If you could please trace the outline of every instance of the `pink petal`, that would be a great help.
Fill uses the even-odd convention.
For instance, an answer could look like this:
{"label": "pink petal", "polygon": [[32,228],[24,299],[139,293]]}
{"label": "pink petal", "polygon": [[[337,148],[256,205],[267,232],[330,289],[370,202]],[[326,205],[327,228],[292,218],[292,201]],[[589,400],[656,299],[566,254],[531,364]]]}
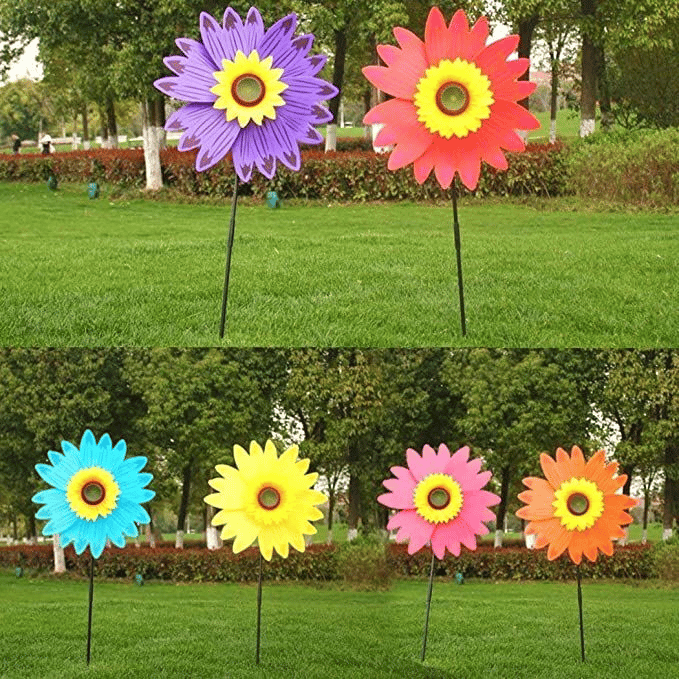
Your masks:
{"label": "pink petal", "polygon": [[384,127],[380,131],[377,135],[374,140],[374,145],[380,147],[389,146],[395,144],[398,139],[396,132],[392,129]]}
{"label": "pink petal", "polygon": [[414,163],[414,175],[416,180],[419,184],[423,184],[431,173],[434,167],[433,146],[419,158]]}
{"label": "pink petal", "polygon": [[391,45],[377,45],[377,51],[379,56],[386,65],[389,66],[393,65],[396,60],[400,58],[402,51],[398,47]]}
{"label": "pink petal", "polygon": [[420,549],[429,542],[435,526],[426,521],[413,509],[400,511],[391,518],[387,525],[387,529],[391,530],[395,528],[400,528],[399,535],[399,542],[406,536],[410,541],[408,552],[411,554]]}
{"label": "pink petal", "polygon": [[481,159],[485,162],[499,170],[508,170],[508,162],[504,154],[500,148],[493,148],[487,147],[482,152]]}
{"label": "pink petal", "polygon": [[401,480],[410,482],[413,488],[416,482],[414,477],[409,469],[405,467],[397,466],[393,466],[390,470],[392,474],[396,477]]}
{"label": "pink petal", "polygon": [[435,156],[435,165],[434,169],[436,178],[440,185],[444,189],[448,189],[452,183],[456,169],[453,158],[443,153],[441,149],[435,146],[434,148]]}
{"label": "pink petal", "polygon": [[388,507],[395,509],[413,509],[413,484],[396,479],[388,479],[382,483],[392,492],[378,496],[378,502]]}
{"label": "pink petal", "polygon": [[413,449],[407,449],[406,455],[408,466],[416,481],[420,481],[429,474],[428,466],[421,456]]}

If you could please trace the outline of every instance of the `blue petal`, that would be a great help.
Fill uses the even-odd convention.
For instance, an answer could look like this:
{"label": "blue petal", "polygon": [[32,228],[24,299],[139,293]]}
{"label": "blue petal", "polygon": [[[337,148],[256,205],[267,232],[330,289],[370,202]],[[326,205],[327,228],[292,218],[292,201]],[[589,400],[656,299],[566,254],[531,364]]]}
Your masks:
{"label": "blue petal", "polygon": [[65,496],[64,492],[54,488],[47,489],[37,492],[32,498],[32,502],[40,504],[56,504],[65,502]]}
{"label": "blue petal", "polygon": [[108,468],[110,467],[110,455],[112,448],[112,444],[110,436],[107,433],[102,436],[92,454],[92,464],[99,467]]}
{"label": "blue petal", "polygon": [[51,522],[54,528],[54,532],[61,533],[68,529],[80,519],[77,516],[66,503],[64,503],[53,507]]}
{"label": "blue petal", "polygon": [[122,492],[129,487],[136,487],[145,483],[139,484],[139,471],[146,463],[147,459],[144,457],[132,457],[124,461],[118,468],[115,474],[115,478]]}
{"label": "blue petal", "polygon": [[65,532],[60,534],[60,545],[64,548],[70,544],[74,541],[74,536],[72,531]]}
{"label": "blue petal", "polygon": [[143,473],[139,473],[137,477],[137,485],[140,487],[144,487],[153,480],[153,475],[149,473],[145,472]]}
{"label": "blue petal", "polygon": [[115,471],[119,465],[123,462],[126,452],[126,445],[125,441],[121,439],[113,448],[110,454],[109,463],[109,468],[111,473],[115,474]]}
{"label": "blue petal", "polygon": [[133,522],[132,522],[125,528],[124,533],[127,535],[133,538],[134,538],[138,537],[139,533],[138,529],[135,523]]}
{"label": "blue petal", "polygon": [[93,466],[95,457],[96,457],[97,445],[96,440],[91,430],[87,429],[82,437],[80,445],[80,453],[83,467],[88,467]]}
{"label": "blue petal", "polygon": [[107,535],[102,521],[99,520],[94,522],[92,537],[90,541],[90,552],[94,558],[98,558],[105,548]]}
{"label": "blue petal", "polygon": [[75,550],[77,554],[81,554],[85,550],[89,544],[90,540],[90,531],[84,531],[81,527],[77,527],[76,530],[68,532],[70,536],[69,540],[73,540],[75,544]]}
{"label": "blue petal", "polygon": [[126,521],[135,521],[142,524],[150,522],[150,518],[146,511],[138,504],[129,500],[126,497],[121,499],[119,503],[120,519]]}
{"label": "blue petal", "polygon": [[49,451],[47,454],[50,461],[53,466],[57,466],[66,459],[62,454],[55,451]]}
{"label": "blue petal", "polygon": [[39,475],[49,484],[60,490],[65,491],[68,483],[70,479],[60,468],[45,464],[36,464],[35,467]]}
{"label": "blue petal", "polygon": [[65,458],[75,465],[79,468],[83,466],[82,460],[82,456],[79,448],[67,441],[62,441],[61,446],[64,453]]}
{"label": "blue petal", "polygon": [[138,488],[140,489],[128,490],[125,494],[126,499],[139,504],[150,501],[156,494],[155,491],[149,490],[150,489]]}
{"label": "blue petal", "polygon": [[36,513],[36,518],[43,520],[50,519],[52,518],[53,509],[53,505],[45,505],[40,507]]}
{"label": "blue petal", "polygon": [[126,539],[122,533],[118,533],[114,534],[110,533],[109,536],[110,539],[113,544],[120,548],[126,547]]}

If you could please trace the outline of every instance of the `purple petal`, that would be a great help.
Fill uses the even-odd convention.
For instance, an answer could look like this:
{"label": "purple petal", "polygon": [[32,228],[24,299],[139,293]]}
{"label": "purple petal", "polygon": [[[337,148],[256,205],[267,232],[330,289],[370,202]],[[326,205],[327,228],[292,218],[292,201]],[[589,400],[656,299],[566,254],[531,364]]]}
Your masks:
{"label": "purple petal", "polygon": [[233,161],[235,170],[242,181],[246,183],[250,181],[254,167],[256,154],[251,145],[251,137],[247,135],[240,135],[237,139],[232,148]]}
{"label": "purple petal", "polygon": [[198,60],[202,62],[206,65],[206,69],[214,71],[221,69],[221,61],[215,63],[202,43],[190,38],[180,38],[175,41],[177,45],[184,53],[187,57],[193,60]]}
{"label": "purple petal", "polygon": [[279,150],[279,145],[274,134],[269,133],[261,127],[251,123],[242,132],[238,146],[238,152],[234,147],[234,164],[250,166],[253,162],[262,174],[269,179],[273,177],[276,167],[275,151]]}
{"label": "purple petal", "polygon": [[320,78],[304,76],[286,79],[285,75],[280,79],[290,85],[285,92],[291,94],[300,95],[306,98],[312,99],[314,103],[320,100],[328,100],[333,98],[337,95],[338,91],[336,87],[330,83]]}
{"label": "purple petal", "polygon": [[222,39],[224,43],[228,48],[229,56],[223,58],[233,59],[237,51],[239,50],[245,53],[244,27],[240,15],[229,6],[225,11],[222,24],[223,28]]}
{"label": "purple petal", "polygon": [[265,32],[264,24],[261,16],[259,12],[255,7],[251,7],[244,23],[243,36],[244,52],[247,56],[253,50],[263,37]]}
{"label": "purple petal", "polygon": [[208,87],[205,82],[198,77],[194,76],[179,77],[175,76],[168,76],[155,81],[154,86],[163,93],[175,99],[191,102],[211,104],[217,100],[217,96],[210,91],[210,88],[216,84],[216,80],[212,79],[212,83]]}
{"label": "purple petal", "polygon": [[237,121],[226,122],[222,118],[222,123],[207,129],[201,140],[201,150],[198,155],[196,161],[196,170],[200,172],[206,170],[214,165],[222,159],[231,149],[239,134],[240,128]]}
{"label": "purple petal", "polygon": [[284,58],[289,51],[291,39],[297,25],[297,15],[293,13],[279,20],[269,28],[256,49],[262,59],[269,55],[273,56],[273,62],[277,63],[279,59]]}
{"label": "purple petal", "polygon": [[275,68],[283,68],[286,72],[286,76],[290,72],[295,75],[305,75],[308,68],[306,57],[313,45],[314,37],[312,34],[306,34],[297,37],[290,42],[288,50],[280,53],[274,61]]}
{"label": "purple petal", "polygon": [[[222,28],[212,16],[206,12],[202,12],[200,16],[200,31],[204,46],[212,59],[219,67],[220,71],[224,59],[232,60],[238,49],[242,49],[242,23],[234,30]],[[238,41],[233,40],[238,35]],[[237,21],[240,22],[240,16]]]}
{"label": "purple petal", "polygon": [[310,68],[308,75],[315,75],[321,71],[325,65],[328,57],[326,55],[318,54],[314,55],[306,60]]}

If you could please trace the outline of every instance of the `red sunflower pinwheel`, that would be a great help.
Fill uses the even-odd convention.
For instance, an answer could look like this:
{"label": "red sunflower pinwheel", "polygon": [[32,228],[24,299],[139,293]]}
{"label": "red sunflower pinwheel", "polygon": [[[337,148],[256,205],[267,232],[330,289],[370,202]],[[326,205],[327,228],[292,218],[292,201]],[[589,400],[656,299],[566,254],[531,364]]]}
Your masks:
{"label": "red sunflower pinwheel", "polygon": [[364,124],[382,123],[384,127],[374,141],[377,146],[395,145],[387,166],[392,171],[413,164],[416,181],[423,183],[433,170],[440,185],[448,189],[457,173],[465,186],[471,190],[477,186],[482,160],[501,171],[509,167],[503,151],[524,151],[525,143],[515,131],[537,129],[540,125],[536,118],[517,103],[531,94],[536,87],[534,83],[516,80],[529,68],[529,59],[506,60],[518,47],[519,37],[514,34],[486,46],[489,30],[488,21],[483,16],[470,28],[464,11],[458,9],[448,26],[439,8],[433,7],[426,22],[424,41],[406,28],[396,27],[393,32],[400,46],[379,45],[376,50],[386,66],[366,66],[362,72],[373,85],[393,98],[374,107],[364,118]]}

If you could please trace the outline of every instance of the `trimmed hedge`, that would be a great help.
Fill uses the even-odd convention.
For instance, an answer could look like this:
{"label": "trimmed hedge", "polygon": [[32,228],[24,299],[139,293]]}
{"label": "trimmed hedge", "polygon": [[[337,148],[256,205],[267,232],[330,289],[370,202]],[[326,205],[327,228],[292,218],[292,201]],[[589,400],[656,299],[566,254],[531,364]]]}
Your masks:
{"label": "trimmed hedge", "polygon": [[[329,153],[317,150],[302,151],[302,169],[297,173],[280,166],[272,181],[255,172],[250,183],[241,187],[241,193],[261,196],[273,189],[282,198],[320,199],[339,202],[387,200],[449,200],[449,192],[440,188],[433,175],[422,185],[416,183],[411,166],[395,172],[387,170],[388,155],[364,150],[365,142],[359,140],[345,145],[348,150]],[[143,151],[139,149],[98,149],[54,154],[48,156],[28,154],[12,155],[0,154],[0,181],[17,181],[40,182],[53,173],[61,182],[84,182],[95,181],[127,188],[143,189],[145,178]],[[485,196],[558,196],[567,192],[565,151],[563,146],[529,144],[526,151],[520,154],[508,154],[509,168],[506,172],[498,172],[486,165],[474,195]],[[229,160],[199,174],[194,168],[196,152],[180,152],[172,147],[160,152],[164,184],[182,194],[217,197],[229,197],[233,191],[234,171]]]}
{"label": "trimmed hedge", "polygon": [[[185,582],[240,582],[253,580],[257,571],[258,550],[253,547],[235,556],[229,547],[214,551],[201,548],[175,549],[171,547],[147,548],[126,547],[122,550],[114,547],[106,550],[96,563],[97,574],[104,577],[132,579],[138,572],[147,578]],[[475,552],[463,550],[459,558],[448,555],[436,565],[436,575],[454,577],[458,571],[469,577],[503,580],[568,580],[574,578],[574,565],[565,557],[552,562],[547,560],[545,550],[536,551],[518,547],[496,549],[491,546],[480,546]],[[270,580],[290,580],[323,581],[347,579],[347,573],[355,569],[347,566],[347,548],[339,549],[332,545],[311,545],[303,554],[292,550],[287,560],[276,556],[265,566],[266,578]],[[594,564],[584,561],[581,574],[587,578],[613,578],[646,579],[656,576],[654,550],[650,545],[630,545],[617,548],[612,557],[600,556]],[[52,546],[48,545],[0,547],[0,567],[22,566],[26,569],[50,572],[53,568]],[[405,545],[389,544],[387,551],[387,563],[392,574],[398,576],[428,576],[431,557],[426,549],[409,556]],[[70,545],[65,551],[67,569],[85,576],[89,567],[89,555],[76,555]],[[357,565],[366,555],[359,550]],[[384,578],[384,572],[375,577]]]}

